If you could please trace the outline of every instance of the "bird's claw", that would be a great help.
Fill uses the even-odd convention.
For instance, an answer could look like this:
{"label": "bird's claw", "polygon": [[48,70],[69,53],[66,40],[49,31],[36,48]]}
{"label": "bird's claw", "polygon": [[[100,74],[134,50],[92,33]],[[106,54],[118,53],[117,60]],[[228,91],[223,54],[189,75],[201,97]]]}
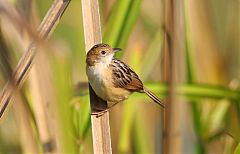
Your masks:
{"label": "bird's claw", "polygon": [[107,112],[110,110],[108,109],[103,110],[90,113],[92,114],[90,115],[95,115],[97,119],[98,118],[102,116]]}

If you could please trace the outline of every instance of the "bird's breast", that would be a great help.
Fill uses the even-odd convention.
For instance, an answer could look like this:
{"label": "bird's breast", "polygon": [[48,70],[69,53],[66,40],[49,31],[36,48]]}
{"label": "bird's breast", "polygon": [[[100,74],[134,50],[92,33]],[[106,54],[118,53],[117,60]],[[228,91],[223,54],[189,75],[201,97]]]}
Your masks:
{"label": "bird's breast", "polygon": [[109,87],[112,81],[111,80],[111,75],[109,71],[107,66],[101,65],[100,64],[98,65],[87,67],[87,74],[89,82],[96,94],[103,99],[106,100],[106,99],[108,92],[107,88]]}
{"label": "bird's breast", "polygon": [[122,101],[126,99],[130,93],[130,92],[121,88],[117,88],[113,86],[112,71],[108,66],[102,65],[98,64],[100,65],[91,66],[86,69],[89,82],[95,92],[98,96],[104,100],[114,102],[118,102]]}

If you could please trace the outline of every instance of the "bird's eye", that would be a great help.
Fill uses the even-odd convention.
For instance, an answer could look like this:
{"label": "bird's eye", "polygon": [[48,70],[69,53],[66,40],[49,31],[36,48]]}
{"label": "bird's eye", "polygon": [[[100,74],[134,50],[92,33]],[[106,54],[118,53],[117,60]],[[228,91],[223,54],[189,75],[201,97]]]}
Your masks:
{"label": "bird's eye", "polygon": [[104,51],[101,51],[101,54],[104,55],[106,54],[106,51],[102,50]]}

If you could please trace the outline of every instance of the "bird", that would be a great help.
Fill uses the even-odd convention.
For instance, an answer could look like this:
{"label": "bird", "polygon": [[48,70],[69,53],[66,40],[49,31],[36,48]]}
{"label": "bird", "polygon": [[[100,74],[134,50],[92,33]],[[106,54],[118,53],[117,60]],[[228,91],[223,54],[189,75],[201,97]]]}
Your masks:
{"label": "bird", "polygon": [[113,48],[107,44],[101,43],[95,45],[87,52],[86,59],[86,72],[88,79],[89,83],[96,94],[99,97],[103,100],[107,101],[107,109],[102,110],[101,112],[93,113],[93,115],[101,116],[109,109],[118,103],[123,101],[127,99],[129,95],[135,92],[144,93],[148,95],[153,101],[162,107],[165,108],[164,104],[160,100],[156,95],[145,87],[137,74],[125,63],[115,58],[114,56],[117,51],[123,50],[119,48]]}

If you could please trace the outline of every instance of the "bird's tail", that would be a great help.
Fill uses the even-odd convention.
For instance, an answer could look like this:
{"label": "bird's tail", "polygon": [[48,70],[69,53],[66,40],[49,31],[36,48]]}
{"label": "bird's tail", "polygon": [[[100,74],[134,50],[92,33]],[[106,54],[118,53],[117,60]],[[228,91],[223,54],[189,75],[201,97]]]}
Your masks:
{"label": "bird's tail", "polygon": [[162,107],[165,108],[165,106],[154,93],[144,87],[143,91],[156,103]]}

